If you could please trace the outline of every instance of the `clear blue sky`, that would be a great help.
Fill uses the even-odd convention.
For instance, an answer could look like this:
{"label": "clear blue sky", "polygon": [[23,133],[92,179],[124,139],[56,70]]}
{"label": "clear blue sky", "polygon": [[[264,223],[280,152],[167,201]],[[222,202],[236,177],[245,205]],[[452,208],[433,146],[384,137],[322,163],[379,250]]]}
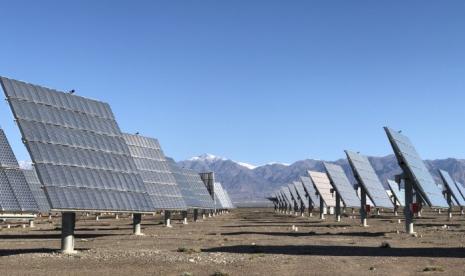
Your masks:
{"label": "clear blue sky", "polygon": [[[369,155],[384,155],[393,153],[381,127],[388,125],[403,132],[411,138],[424,158],[465,157],[465,1],[244,1],[71,1],[4,1],[1,6],[0,75],[6,76],[63,90],[76,89],[78,94],[110,102],[122,129],[159,138],[166,153],[177,159],[183,159],[206,152],[254,164],[276,161],[290,163],[303,158],[334,159],[343,157],[343,149],[353,149]],[[0,123],[6,130],[20,159],[29,159],[22,147],[8,107],[4,103],[0,109]]]}

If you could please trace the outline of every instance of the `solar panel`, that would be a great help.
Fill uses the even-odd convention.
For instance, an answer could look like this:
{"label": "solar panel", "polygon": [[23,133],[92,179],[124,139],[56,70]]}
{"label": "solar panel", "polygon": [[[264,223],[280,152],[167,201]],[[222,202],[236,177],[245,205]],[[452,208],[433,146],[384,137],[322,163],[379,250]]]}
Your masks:
{"label": "solar panel", "polygon": [[336,201],[331,191],[332,187],[329,179],[326,173],[316,172],[312,171],[308,171],[308,173],[318,193],[323,200],[326,206],[329,207],[335,207],[336,205]]}
{"label": "solar panel", "polygon": [[21,131],[22,137],[30,154],[40,181],[43,185],[52,210],[57,211],[76,211],[80,210],[105,212],[110,211],[149,212],[154,210],[145,186],[120,131],[109,105],[105,103],[1,77],[0,81],[15,118]]}
{"label": "solar panel", "polygon": [[221,208],[223,208],[224,209],[228,207],[227,204],[224,194],[224,192],[221,183],[217,182],[215,182],[215,193],[218,198]]}
{"label": "solar panel", "polygon": [[227,190],[223,188],[224,194],[228,208],[231,209],[235,208],[234,204],[233,204],[228,192],[227,191]]}
{"label": "solar panel", "polygon": [[458,205],[464,207],[465,205],[465,200],[462,196],[460,191],[456,185],[455,181],[453,180],[448,172],[443,170],[439,170],[440,175],[445,185],[453,198]]}
{"label": "solar panel", "polygon": [[293,184],[288,184],[287,186],[291,195],[292,198],[294,202],[296,202],[299,206],[300,200],[298,198],[297,194],[294,187],[293,188]]}
{"label": "solar panel", "polygon": [[391,191],[396,199],[399,204],[400,202],[400,206],[405,206],[405,190],[401,189],[400,190],[399,184],[392,180],[388,180],[388,184]]}
{"label": "solar panel", "polygon": [[184,168],[181,168],[184,174],[188,180],[192,185],[193,189],[198,196],[199,199],[202,203],[204,209],[214,209],[214,204],[213,199],[207,189],[203,181],[198,173],[192,170]]}
{"label": "solar panel", "polygon": [[42,186],[37,176],[36,172],[32,169],[23,169],[22,171],[26,179],[26,181],[39,207],[39,211],[43,213],[49,212],[50,211],[50,207]]}
{"label": "solar panel", "polygon": [[313,204],[315,206],[319,204],[319,197],[313,185],[312,181],[309,177],[303,176],[300,177],[302,185]]}
{"label": "solar panel", "polygon": [[346,207],[360,207],[361,202],[356,193],[352,185],[346,175],[341,166],[334,164],[324,163],[328,176],[332,183],[334,188],[340,196]]}
{"label": "solar panel", "polygon": [[306,193],[303,186],[301,182],[294,181],[293,184],[295,190],[297,194],[297,195],[302,203],[303,203],[305,208],[309,208],[309,204],[308,200],[306,196]]}
{"label": "solar panel", "polygon": [[165,156],[157,139],[137,135],[125,134],[124,132],[123,137],[129,148],[130,153],[134,161],[149,194],[155,209],[166,210],[182,210],[187,208],[186,204],[173,174],[172,174]]}
{"label": "solar panel", "polygon": [[456,186],[460,192],[460,193],[465,200],[465,187],[463,186],[464,185],[458,182],[454,182],[456,183]]}
{"label": "solar panel", "polygon": [[214,182],[214,190],[215,208],[218,209],[222,209],[226,207],[223,205],[223,201],[224,200],[220,199],[220,193],[217,182]]}
{"label": "solar panel", "polygon": [[[187,169],[181,168],[176,164],[175,164],[174,160],[167,159],[170,169],[171,173],[172,172],[178,186],[188,207],[194,208],[209,209],[213,209],[214,207],[213,201],[199,175],[193,171],[188,171]],[[195,178],[195,174],[198,178],[196,182]]]}
{"label": "solar panel", "polygon": [[447,201],[443,198],[442,192],[435,183],[432,176],[426,167],[423,161],[408,138],[402,134],[389,128],[384,127],[399,164],[407,175],[413,182],[415,186],[415,190],[420,193],[422,198],[426,201],[426,203],[432,207],[448,207]]}
{"label": "solar panel", "polygon": [[19,167],[19,165],[3,130],[0,128],[0,207],[2,212],[38,212],[39,208],[31,190],[27,184],[26,179]]}
{"label": "solar panel", "polygon": [[284,197],[285,200],[287,201],[288,205],[293,206],[294,204],[293,200],[288,187],[286,186],[287,187],[282,187],[282,193]]}
{"label": "solar panel", "polygon": [[386,192],[382,184],[367,157],[357,153],[350,151],[345,151],[353,171],[356,178],[364,188],[367,194],[370,198],[373,203],[375,207],[393,208],[393,205]]}

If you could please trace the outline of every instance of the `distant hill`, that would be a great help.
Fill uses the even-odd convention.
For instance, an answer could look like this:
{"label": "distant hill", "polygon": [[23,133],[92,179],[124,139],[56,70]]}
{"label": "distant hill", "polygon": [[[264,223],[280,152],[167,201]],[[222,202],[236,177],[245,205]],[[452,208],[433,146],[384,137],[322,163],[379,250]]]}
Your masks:
{"label": "distant hill", "polygon": [[[205,171],[214,171],[216,175],[216,179],[220,181],[229,193],[234,201],[239,203],[246,202],[264,201],[265,197],[271,194],[283,185],[298,179],[299,176],[305,175],[306,170],[310,170],[323,171],[323,161],[310,159],[298,161],[292,164],[284,164],[274,163],[261,166],[255,166],[245,163],[230,160],[226,158],[219,157],[209,154],[205,154],[188,160],[177,162],[181,166],[195,170],[200,172]],[[448,171],[454,179],[465,184],[465,160],[461,159],[448,158],[439,160],[427,160],[426,164],[434,176],[437,182],[441,183],[437,171],[441,169]],[[395,175],[401,172],[394,155],[382,157],[371,157],[369,158],[373,166],[385,186],[387,179],[393,179]],[[342,165],[352,182],[355,182],[353,176],[346,159],[342,159],[331,162]]]}

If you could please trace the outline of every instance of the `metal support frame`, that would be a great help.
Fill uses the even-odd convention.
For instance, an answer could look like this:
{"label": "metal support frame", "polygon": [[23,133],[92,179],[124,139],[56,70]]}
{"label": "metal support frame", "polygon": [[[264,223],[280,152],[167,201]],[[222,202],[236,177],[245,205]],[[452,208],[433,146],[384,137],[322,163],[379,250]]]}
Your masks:
{"label": "metal support frame", "polygon": [[365,189],[363,186],[359,186],[361,187],[360,194],[361,192],[361,202],[360,217],[361,223],[363,227],[367,227],[367,212],[366,208],[367,202],[367,194]]}
{"label": "metal support frame", "polygon": [[341,220],[341,198],[338,192],[336,192],[336,207],[335,212],[336,218],[336,222],[340,222]]}
{"label": "metal support frame", "polygon": [[451,192],[448,190],[445,192],[447,193],[446,196],[447,202],[449,206],[448,211],[448,220],[451,220],[452,218],[452,208],[453,210],[452,196]]}
{"label": "metal support frame", "polygon": [[198,221],[199,210],[198,209],[194,209],[193,212],[193,221],[196,222]]}
{"label": "metal support frame", "polygon": [[74,234],[76,217],[76,213],[72,212],[64,212],[66,213],[62,213],[62,223],[61,244],[61,252],[65,254],[74,254],[78,252],[74,250],[75,243]]}
{"label": "metal support frame", "polygon": [[320,211],[319,209],[320,214],[320,218],[321,220],[325,220],[324,210],[325,206],[325,204],[323,199],[320,195],[320,209],[319,207]]}
{"label": "metal support frame", "polygon": [[412,180],[408,178],[404,178],[405,188],[405,205],[404,209],[405,219],[405,228],[407,233],[410,234],[414,234],[414,214],[412,208],[413,201],[414,197],[414,189]]}
{"label": "metal support frame", "polygon": [[171,222],[171,211],[169,211],[165,210],[164,215],[164,221],[165,227],[171,228],[172,227]]}
{"label": "metal support frame", "polygon": [[134,213],[136,214],[133,214],[133,234],[137,236],[143,235],[141,231],[141,228],[142,214],[138,213]]}
{"label": "metal support frame", "polygon": [[187,211],[182,211],[183,223],[185,225],[189,224],[188,223],[188,219],[187,221],[188,215],[188,211],[186,210]]}

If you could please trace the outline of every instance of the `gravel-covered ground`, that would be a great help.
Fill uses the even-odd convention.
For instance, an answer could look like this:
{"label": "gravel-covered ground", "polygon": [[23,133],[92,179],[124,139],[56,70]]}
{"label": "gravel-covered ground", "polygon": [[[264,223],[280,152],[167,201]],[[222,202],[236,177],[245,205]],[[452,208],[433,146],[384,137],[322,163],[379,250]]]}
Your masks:
{"label": "gravel-covered ground", "polygon": [[[344,217],[342,222],[336,223],[331,215],[325,221],[320,221],[315,217],[296,217],[274,213],[272,209],[240,209],[224,215],[185,225],[175,220],[172,228],[165,228],[161,223],[161,216],[143,216],[143,231],[146,235],[140,237],[132,236],[131,220],[126,217],[115,220],[112,216],[102,217],[98,222],[92,217],[80,216],[77,225],[76,247],[80,253],[69,256],[56,252],[60,245],[60,219],[55,217],[50,223],[47,218],[37,219],[35,228],[13,227],[7,230],[4,223],[0,235],[0,275],[176,275],[393,275],[430,274],[449,275],[465,275],[465,216],[454,216],[452,221],[447,221],[446,214],[424,213],[422,218],[416,221],[417,236],[410,236],[404,233],[404,225],[398,222],[399,217],[395,217],[388,213],[383,213],[378,217],[369,219],[370,228],[361,228],[357,219]],[[297,231],[292,230],[293,225],[297,227]]]}

